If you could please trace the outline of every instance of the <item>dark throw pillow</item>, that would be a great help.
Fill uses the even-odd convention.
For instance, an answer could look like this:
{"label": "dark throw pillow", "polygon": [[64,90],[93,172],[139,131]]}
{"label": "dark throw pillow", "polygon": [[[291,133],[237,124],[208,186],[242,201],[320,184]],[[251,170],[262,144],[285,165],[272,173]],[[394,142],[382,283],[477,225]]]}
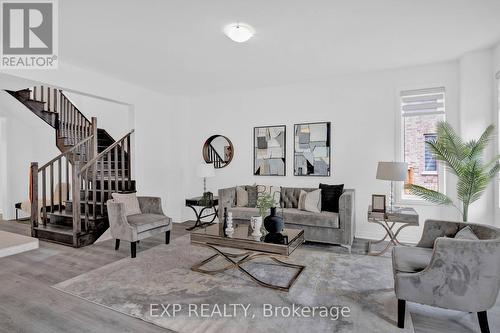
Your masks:
{"label": "dark throw pillow", "polygon": [[322,191],[321,192],[321,205],[322,211],[326,211],[338,213],[339,211],[339,199],[343,192],[344,184],[336,185],[320,184],[319,187]]}
{"label": "dark throw pillow", "polygon": [[257,204],[258,193],[257,186],[246,186],[246,190],[248,193],[248,207],[255,208]]}

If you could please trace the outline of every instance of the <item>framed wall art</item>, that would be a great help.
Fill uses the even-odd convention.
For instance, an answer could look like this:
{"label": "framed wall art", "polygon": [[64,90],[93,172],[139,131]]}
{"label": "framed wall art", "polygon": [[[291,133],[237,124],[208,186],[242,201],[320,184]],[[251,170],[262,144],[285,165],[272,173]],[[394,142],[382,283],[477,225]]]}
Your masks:
{"label": "framed wall art", "polygon": [[254,175],[267,176],[286,176],[286,125],[278,125],[276,126],[254,127]]}
{"label": "framed wall art", "polygon": [[318,122],[316,123],[294,124],[294,176],[330,176],[331,152],[331,122]]}

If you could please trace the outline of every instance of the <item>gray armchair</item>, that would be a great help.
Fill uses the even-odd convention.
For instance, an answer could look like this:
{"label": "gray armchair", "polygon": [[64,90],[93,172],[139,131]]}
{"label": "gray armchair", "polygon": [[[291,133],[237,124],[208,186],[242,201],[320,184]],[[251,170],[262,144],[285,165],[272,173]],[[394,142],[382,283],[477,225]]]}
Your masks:
{"label": "gray armchair", "polygon": [[[398,327],[404,328],[405,305],[407,301],[460,311],[477,313],[480,327],[483,333],[489,332],[487,317],[487,310],[494,306],[498,295],[500,284],[500,229],[486,225],[468,223],[428,220],[425,223],[422,237],[416,247],[394,247],[392,255],[396,295],[398,299]],[[479,239],[475,240],[453,238],[457,232],[466,226],[470,227]]]}
{"label": "gray armchair", "polygon": [[126,216],[124,204],[116,202],[112,199],[107,201],[108,215],[111,233],[112,237],[116,239],[115,250],[119,250],[120,240],[131,241],[131,257],[136,258],[136,244],[141,240],[157,234],[165,232],[165,243],[169,245],[171,225],[171,218],[167,217],[163,212],[161,204],[161,198],[155,197],[138,197],[141,214],[138,214]]}

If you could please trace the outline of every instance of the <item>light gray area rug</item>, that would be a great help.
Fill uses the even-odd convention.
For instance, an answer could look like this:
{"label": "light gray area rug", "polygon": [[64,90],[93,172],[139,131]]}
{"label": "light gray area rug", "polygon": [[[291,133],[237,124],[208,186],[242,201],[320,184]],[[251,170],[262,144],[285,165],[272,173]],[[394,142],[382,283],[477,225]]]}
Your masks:
{"label": "light gray area rug", "polygon": [[[219,333],[228,332],[378,332],[414,332],[410,315],[406,317],[406,330],[396,328],[397,302],[393,290],[391,259],[358,255],[338,254],[303,245],[291,255],[287,261],[308,266],[288,293],[262,287],[234,268],[214,275],[201,274],[190,270],[191,266],[213,254],[210,249],[189,245],[189,235],[175,239],[170,245],[160,245],[139,253],[136,259],[126,258],[58,284],[53,287],[70,294],[174,331],[194,333],[209,332]],[[282,284],[294,272],[275,265],[268,258],[246,263],[244,267],[264,280]],[[317,308],[314,317],[307,311],[293,314],[293,305],[298,308],[328,307],[328,315],[323,308]],[[221,267],[226,262],[214,261],[210,268]],[[336,313],[344,307],[344,316]],[[180,310],[173,316],[174,305]],[[169,309],[167,313],[163,312],[163,308],[158,303]],[[241,304],[247,308],[246,313],[242,306],[233,304]]]}

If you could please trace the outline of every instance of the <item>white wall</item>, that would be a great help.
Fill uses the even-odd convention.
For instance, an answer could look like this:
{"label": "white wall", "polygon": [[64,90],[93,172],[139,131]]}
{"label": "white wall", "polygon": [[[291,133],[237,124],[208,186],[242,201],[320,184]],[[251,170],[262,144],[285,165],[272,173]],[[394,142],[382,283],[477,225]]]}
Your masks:
{"label": "white wall", "polygon": [[[493,57],[492,48],[470,52],[462,56],[460,61],[460,132],[462,137],[466,140],[477,139],[490,124],[495,124],[494,97],[494,87],[492,84],[494,75],[493,68]],[[471,204],[469,215],[469,221],[481,223],[494,224],[494,211],[495,193],[493,182],[487,189],[482,197],[477,201]],[[492,158],[497,150],[493,144],[488,147],[486,154],[486,159]]]}
{"label": "white wall", "polygon": [[[340,77],[334,79],[246,91],[192,96],[185,137],[188,143],[188,162],[185,169],[186,195],[199,195],[202,190],[201,180],[195,177],[195,166],[201,162],[201,149],[205,139],[214,134],[226,135],[233,142],[235,154],[233,161],[225,168],[216,171],[216,177],[208,180],[208,186],[211,191],[238,184],[270,184],[294,186],[318,186],[319,181],[334,184],[344,183],[346,188],[356,188],[357,237],[382,237],[381,227],[366,222],[366,211],[371,199],[371,194],[388,192],[389,184],[375,179],[377,162],[383,160],[397,160],[395,140],[399,135],[396,131],[396,124],[399,117],[398,90],[439,86],[446,86],[448,111],[447,118],[454,125],[458,125],[458,63],[452,62],[395,71],[374,72]],[[332,121],[332,177],[293,177],[293,123]],[[287,177],[263,177],[253,176],[253,126],[287,124]],[[420,214],[422,223],[426,218],[458,218],[452,209],[421,204],[415,207]],[[420,229],[409,228],[402,236],[402,240],[415,241],[420,237]],[[184,219],[191,216],[189,210],[184,210]]]}
{"label": "white wall", "polygon": [[6,125],[6,119],[3,115],[0,119],[0,219],[3,219],[3,214],[4,208],[8,207],[6,194],[7,192],[7,148]]}
{"label": "white wall", "polygon": [[[498,87],[500,80],[500,76],[497,80],[496,74],[500,73],[500,43],[492,48],[493,66],[492,64],[494,77],[493,78],[493,84],[492,84],[494,92],[493,93],[493,119],[497,127],[497,130],[500,129],[499,115],[500,107],[500,97]],[[494,204],[493,202],[494,208],[495,214],[494,214],[496,225],[500,227],[500,185],[497,178],[497,180],[494,185],[494,193],[495,191]],[[495,148],[498,153],[500,150],[500,139],[498,134],[495,141]]]}
{"label": "white wall", "polygon": [[0,132],[0,150],[0,158],[6,157],[5,161],[0,161],[0,198],[2,198],[0,203],[4,218],[9,219],[14,218],[15,214],[14,204],[17,202],[27,201],[29,194],[29,171],[30,163],[36,161],[43,163],[47,162],[52,158],[56,156],[60,153],[55,144],[55,132],[53,128],[35,115],[23,105],[4,91],[0,91],[0,116],[3,120],[2,134]]}

